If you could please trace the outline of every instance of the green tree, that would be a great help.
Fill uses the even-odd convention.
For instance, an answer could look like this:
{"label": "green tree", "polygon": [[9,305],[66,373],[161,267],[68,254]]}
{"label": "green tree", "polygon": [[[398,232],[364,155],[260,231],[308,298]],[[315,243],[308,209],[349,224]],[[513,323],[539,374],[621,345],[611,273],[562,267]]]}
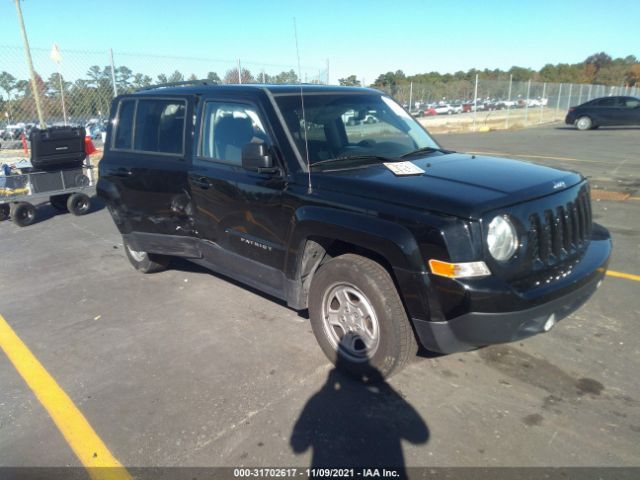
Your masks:
{"label": "green tree", "polygon": [[338,80],[340,85],[345,86],[361,86],[361,84],[360,80],[358,80],[356,75],[351,75],[345,78],[342,78]]}
{"label": "green tree", "polygon": [[181,82],[185,80],[184,75],[176,69],[168,78],[168,83],[172,83]]}
{"label": "green tree", "polygon": [[[227,71],[224,78],[224,83],[229,84],[239,84],[238,72],[238,68],[234,68]],[[242,68],[241,79],[243,84],[248,83],[255,83],[255,79],[249,70]]]}
{"label": "green tree", "polygon": [[220,78],[216,72],[211,71],[207,73],[206,79],[212,82],[219,83],[221,83],[221,79]]}

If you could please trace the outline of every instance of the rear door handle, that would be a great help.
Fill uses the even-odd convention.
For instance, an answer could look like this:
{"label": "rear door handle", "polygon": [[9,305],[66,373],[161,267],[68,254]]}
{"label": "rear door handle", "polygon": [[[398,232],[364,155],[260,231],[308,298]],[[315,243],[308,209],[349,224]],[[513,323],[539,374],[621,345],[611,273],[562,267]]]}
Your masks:
{"label": "rear door handle", "polygon": [[195,178],[194,183],[202,189],[206,189],[210,188],[212,184],[210,180],[206,177],[200,177],[196,179]]}
{"label": "rear door handle", "polygon": [[113,176],[120,177],[127,177],[133,174],[132,170],[124,167],[121,167],[111,171],[108,173]]}

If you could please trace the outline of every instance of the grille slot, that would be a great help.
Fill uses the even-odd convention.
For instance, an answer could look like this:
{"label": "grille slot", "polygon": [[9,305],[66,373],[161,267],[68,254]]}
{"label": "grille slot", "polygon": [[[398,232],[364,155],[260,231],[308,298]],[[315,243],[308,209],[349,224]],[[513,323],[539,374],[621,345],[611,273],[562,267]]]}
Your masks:
{"label": "grille slot", "polygon": [[528,254],[533,261],[537,263],[539,267],[544,266],[552,266],[565,259],[570,255],[579,251],[583,248],[591,231],[592,223],[589,193],[587,189],[582,189],[574,200],[556,208],[530,214],[529,219],[530,224],[528,234],[529,245]]}

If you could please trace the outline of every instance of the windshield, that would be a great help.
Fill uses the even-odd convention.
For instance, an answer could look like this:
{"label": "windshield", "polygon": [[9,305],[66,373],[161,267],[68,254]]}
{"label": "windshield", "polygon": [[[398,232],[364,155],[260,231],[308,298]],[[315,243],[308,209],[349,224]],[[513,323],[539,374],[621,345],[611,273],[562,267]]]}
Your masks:
{"label": "windshield", "polygon": [[309,158],[311,164],[335,158],[372,156],[397,158],[416,150],[429,147],[438,148],[437,144],[413,118],[393,100],[385,95],[373,93],[305,93],[304,100],[306,123],[303,119],[300,95],[277,95],[275,99],[302,158],[305,158],[304,127],[307,131]]}

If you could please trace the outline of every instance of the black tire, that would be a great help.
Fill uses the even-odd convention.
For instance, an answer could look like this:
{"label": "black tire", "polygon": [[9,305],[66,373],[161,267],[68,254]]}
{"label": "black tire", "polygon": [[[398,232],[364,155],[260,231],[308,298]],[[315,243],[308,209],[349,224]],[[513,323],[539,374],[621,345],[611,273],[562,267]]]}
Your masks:
{"label": "black tire", "polygon": [[123,238],[124,250],[129,261],[135,269],[145,274],[158,272],[166,270],[170,262],[170,257],[168,256],[147,253],[133,250],[127,242]]}
{"label": "black tire", "polygon": [[10,216],[10,205],[8,204],[4,204],[0,205],[0,221],[2,221],[7,220]]}
{"label": "black tire", "polygon": [[66,204],[68,211],[74,215],[78,216],[87,214],[89,212],[91,204],[89,196],[83,193],[72,193],[68,198]]}
{"label": "black tire", "polygon": [[67,204],[68,198],[71,196],[68,194],[59,195],[53,196],[49,198],[51,206],[58,211],[64,212],[68,211]]}
{"label": "black tire", "polygon": [[11,210],[11,218],[14,223],[20,227],[24,227],[30,225],[34,222],[36,214],[36,209],[32,204],[25,202],[20,202],[15,204],[14,204]]}
{"label": "black tire", "polygon": [[594,126],[593,122],[590,117],[586,116],[583,116],[577,119],[575,124],[577,129],[581,131],[586,131],[592,129]]}
{"label": "black tire", "polygon": [[[346,254],[335,258],[322,265],[315,274],[310,287],[309,302],[309,313],[313,332],[324,353],[338,368],[363,381],[370,382],[380,381],[403,368],[407,362],[417,351],[417,343],[400,297],[393,281],[386,269],[373,260],[354,254]],[[359,316],[363,318],[362,325],[377,323],[377,342],[373,351],[368,350],[364,340],[360,340],[362,346],[366,346],[361,356],[352,355],[353,350],[343,346],[350,343],[356,347],[360,333],[342,330],[342,337],[337,329],[356,324]],[[348,319],[338,313],[342,325],[330,326],[323,316],[326,308],[337,308],[333,305],[340,295],[332,298],[333,292],[340,289],[344,285],[357,295],[346,302],[352,309],[346,308]],[[372,307],[374,320],[370,315],[366,317],[358,306]],[[340,304],[337,310],[344,311]]]}

